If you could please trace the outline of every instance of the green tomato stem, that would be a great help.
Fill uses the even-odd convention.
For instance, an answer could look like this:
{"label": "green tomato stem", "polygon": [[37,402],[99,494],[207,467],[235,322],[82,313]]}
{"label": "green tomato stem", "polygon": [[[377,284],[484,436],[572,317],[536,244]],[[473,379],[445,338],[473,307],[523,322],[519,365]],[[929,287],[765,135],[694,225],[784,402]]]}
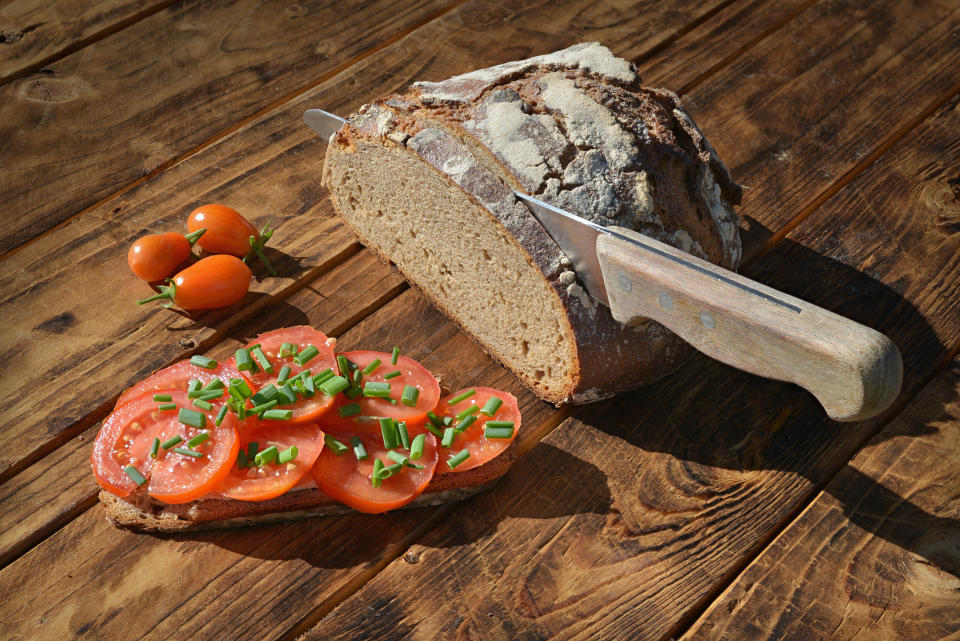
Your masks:
{"label": "green tomato stem", "polygon": [[256,255],[265,266],[270,274],[274,276],[278,274],[264,254],[263,249],[267,242],[272,236],[274,231],[268,222],[260,232],[259,237],[249,236],[248,241],[251,247],[251,249],[242,260],[245,264],[251,256]]}
{"label": "green tomato stem", "polygon": [[173,306],[174,297],[176,293],[176,284],[170,279],[165,279],[170,285],[160,285],[158,289],[162,290],[157,294],[148,298],[136,301],[139,306],[152,301],[164,299],[169,299],[169,302],[161,306],[168,309]]}
{"label": "green tomato stem", "polygon": [[183,235],[188,241],[192,248],[199,239],[207,230],[206,228],[202,228],[193,232]]}

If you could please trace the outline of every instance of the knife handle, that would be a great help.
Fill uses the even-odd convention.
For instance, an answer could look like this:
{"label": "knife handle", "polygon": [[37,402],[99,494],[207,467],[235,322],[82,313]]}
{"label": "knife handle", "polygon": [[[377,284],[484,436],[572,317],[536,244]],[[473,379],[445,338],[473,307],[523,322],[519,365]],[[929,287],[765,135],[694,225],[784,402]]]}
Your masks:
{"label": "knife handle", "polygon": [[596,247],[613,318],[630,326],[649,318],[662,324],[702,352],[729,365],[764,377],[796,383],[812,393],[834,421],[851,421],[869,418],[882,412],[898,396],[902,378],[902,361],[896,346],[885,335],[829,311],[773,289],[624,228],[612,229],[683,261],[686,265],[654,252],[648,252],[614,236],[599,234]]}

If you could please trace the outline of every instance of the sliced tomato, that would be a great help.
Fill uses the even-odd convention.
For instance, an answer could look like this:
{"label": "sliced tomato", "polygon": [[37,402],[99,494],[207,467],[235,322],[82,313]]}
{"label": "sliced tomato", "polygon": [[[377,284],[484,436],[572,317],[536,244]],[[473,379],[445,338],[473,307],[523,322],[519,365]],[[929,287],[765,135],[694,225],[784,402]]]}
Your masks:
{"label": "sliced tomato", "polygon": [[[424,490],[432,478],[438,461],[437,443],[432,434],[427,433],[422,457],[410,462],[424,466],[422,470],[407,467],[393,476],[382,481],[380,487],[373,487],[371,476],[375,459],[379,458],[386,466],[394,463],[386,457],[387,451],[378,435],[366,434],[334,433],[329,435],[350,447],[352,437],[359,438],[365,447],[368,457],[362,461],[357,459],[352,448],[338,455],[329,447],[323,449],[312,471],[318,487],[329,496],[359,511],[367,513],[380,513],[403,506],[410,502]],[[401,454],[409,454],[401,450]]]}
{"label": "sliced tomato", "polygon": [[[510,393],[483,387],[472,387],[463,389],[441,399],[435,412],[440,418],[453,417],[472,406],[483,407],[491,397],[499,398],[503,403],[491,418],[477,411],[472,415],[478,418],[466,430],[455,436],[449,450],[441,448],[440,462],[437,467],[437,474],[460,472],[477,467],[491,460],[505,450],[515,439],[521,424],[521,418],[516,398]],[[509,438],[487,439],[484,435],[487,420],[502,421],[510,421],[514,423],[513,435]],[[469,457],[452,469],[447,464],[447,460],[465,449],[469,451]],[[476,394],[451,406],[450,400],[472,389]]]}
{"label": "sliced tomato", "polygon": [[[202,430],[180,423],[177,410],[161,411],[150,393],[123,404],[106,419],[96,439],[91,457],[94,473],[100,485],[120,497],[128,496],[138,485],[124,470],[132,464],[147,481],[150,496],[168,503],[190,502],[211,490],[229,471],[229,464],[237,457],[238,441],[235,416],[228,412],[220,426],[214,425],[218,406],[205,413],[207,431],[211,437],[192,448],[203,456],[196,458],[161,448],[156,459],[149,456],[155,438],[163,442],[179,434],[183,441],[175,447],[186,447],[187,441],[198,435]],[[185,392],[170,392],[172,401],[180,408],[196,409]]]}
{"label": "sliced tomato", "polygon": [[[269,372],[262,370],[252,375],[254,389],[259,390],[271,384],[277,385],[277,378],[283,366],[290,367],[289,379],[305,370],[309,370],[314,376],[329,368],[335,369],[334,346],[336,340],[308,326],[296,326],[270,331],[258,336],[248,347],[259,344],[268,360],[273,371]],[[293,413],[292,423],[313,423],[330,408],[334,401],[333,397],[318,391],[310,398],[299,398],[295,404],[280,406],[280,409],[291,409]],[[295,361],[293,356],[280,356],[281,347],[285,342],[294,345],[299,353],[312,344],[320,353],[301,366]]]}
{"label": "sliced tomato", "polygon": [[300,482],[308,473],[316,461],[323,447],[323,433],[316,424],[284,424],[277,422],[268,423],[249,419],[240,428],[240,449],[247,451],[250,443],[255,441],[259,452],[275,445],[281,452],[295,445],[298,451],[295,460],[282,464],[273,463],[260,467],[252,465],[240,469],[238,461],[234,461],[228,474],[213,491],[228,498],[243,501],[262,501],[280,496]]}
{"label": "sliced tomato", "polygon": [[180,361],[166,368],[162,369],[126,390],[120,397],[115,406],[115,410],[131,400],[147,394],[179,390],[184,392],[188,387],[190,380],[199,379],[203,385],[218,377],[228,387],[231,378],[242,378],[249,386],[252,382],[234,367],[232,359],[218,363],[216,367],[212,369],[203,368],[192,364],[189,360]]}

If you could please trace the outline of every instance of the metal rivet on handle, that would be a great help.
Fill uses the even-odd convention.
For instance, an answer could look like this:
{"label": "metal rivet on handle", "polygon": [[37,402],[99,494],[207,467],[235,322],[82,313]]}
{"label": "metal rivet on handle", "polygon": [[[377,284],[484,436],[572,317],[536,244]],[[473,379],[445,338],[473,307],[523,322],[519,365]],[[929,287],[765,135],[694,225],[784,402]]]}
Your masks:
{"label": "metal rivet on handle", "polygon": [[703,325],[708,329],[713,329],[715,326],[715,319],[708,311],[702,311],[699,313],[699,317]]}
{"label": "metal rivet on handle", "polygon": [[618,277],[618,281],[624,291],[629,291],[632,289],[632,285],[628,277],[624,274],[620,274]]}
{"label": "metal rivet on handle", "polygon": [[661,307],[666,310],[672,310],[674,306],[673,300],[668,294],[664,293],[660,293],[658,297],[658,301]]}

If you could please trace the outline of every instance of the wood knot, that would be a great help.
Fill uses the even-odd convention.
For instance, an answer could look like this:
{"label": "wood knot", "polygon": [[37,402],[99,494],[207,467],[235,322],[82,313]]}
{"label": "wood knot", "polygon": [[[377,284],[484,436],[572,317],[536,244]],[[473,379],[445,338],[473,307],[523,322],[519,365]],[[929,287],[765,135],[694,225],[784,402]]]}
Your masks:
{"label": "wood knot", "polygon": [[180,338],[178,342],[180,347],[184,349],[194,349],[197,345],[196,341],[192,337],[186,336]]}
{"label": "wood knot", "polygon": [[80,78],[73,76],[59,78],[45,73],[45,77],[32,76],[21,81],[16,93],[19,97],[26,100],[54,104],[67,102],[75,100],[91,93],[89,84]]}
{"label": "wood knot", "polygon": [[404,561],[409,564],[418,564],[420,560],[420,555],[413,551],[408,551],[403,557]]}
{"label": "wood knot", "polygon": [[960,231],[960,178],[946,181],[924,181],[915,188],[915,195],[924,210],[932,214],[934,223],[944,234],[951,235]]}
{"label": "wood knot", "polygon": [[24,33],[21,31],[0,31],[0,44],[13,44],[23,39]]}

